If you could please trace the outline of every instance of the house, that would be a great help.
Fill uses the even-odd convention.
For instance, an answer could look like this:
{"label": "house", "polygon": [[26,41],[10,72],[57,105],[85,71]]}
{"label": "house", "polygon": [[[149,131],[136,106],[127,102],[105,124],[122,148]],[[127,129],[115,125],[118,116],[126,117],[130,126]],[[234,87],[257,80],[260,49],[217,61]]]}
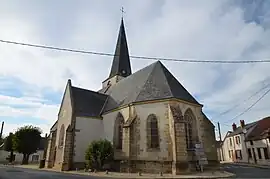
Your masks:
{"label": "house", "polygon": [[234,122],[232,126],[233,131],[228,131],[225,137],[222,145],[222,149],[224,153],[224,161],[232,162],[249,163],[266,164],[270,164],[269,155],[269,151],[270,121],[270,117],[266,117],[258,121],[247,124],[246,125],[244,120],[240,120],[240,125],[238,128]]}
{"label": "house", "polygon": [[223,141],[216,141],[216,145],[218,158],[219,161],[224,161],[224,158],[222,144],[223,146]]}
{"label": "house", "polygon": [[155,62],[136,72],[132,73],[126,36],[123,19],[122,18],[115,53],[110,72],[107,79],[102,82],[102,88],[98,91],[93,91],[76,87],[72,85],[71,80],[68,80],[59,111],[57,120],[51,128],[45,165],[48,168],[52,168],[62,170],[68,170],[76,168],[84,168],[85,164],[85,152],[88,146],[93,140],[106,139],[112,142],[114,149],[114,164],[115,170],[123,172],[168,173],[177,174],[193,170],[195,170],[199,156],[196,155],[195,146],[200,146],[200,154],[207,166],[215,166],[219,163],[217,157],[217,152],[215,144],[215,137],[214,126],[202,111],[203,105],[198,102],[181,84],[160,61]]}
{"label": "house", "polygon": [[246,138],[246,144],[248,155],[248,162],[251,163],[259,164],[264,165],[270,165],[270,117],[266,117],[261,120],[260,119],[248,134]]}
{"label": "house", "polygon": [[[44,158],[44,152],[46,145],[47,140],[46,137],[42,137],[40,142],[40,146],[38,147],[37,151],[29,156],[29,163],[39,163],[40,160]],[[3,143],[0,147],[0,163],[8,163],[7,159],[10,155],[10,152],[4,151],[3,149],[4,145]],[[23,154],[22,154],[15,152],[14,151],[15,159],[14,163],[21,163],[23,158]]]}

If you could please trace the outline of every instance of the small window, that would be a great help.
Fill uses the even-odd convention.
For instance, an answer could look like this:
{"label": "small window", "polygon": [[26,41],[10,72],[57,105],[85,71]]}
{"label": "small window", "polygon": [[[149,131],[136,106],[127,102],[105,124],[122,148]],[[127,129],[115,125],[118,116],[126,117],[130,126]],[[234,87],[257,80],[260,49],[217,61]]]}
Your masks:
{"label": "small window", "polygon": [[248,157],[251,158],[252,158],[252,155],[250,147],[248,150]]}
{"label": "small window", "polygon": [[159,135],[158,120],[156,116],[157,115],[151,114],[150,114],[147,119],[147,144],[149,149],[159,149],[160,145],[159,147]]}
{"label": "small window", "polygon": [[236,158],[241,160],[242,159],[242,155],[241,150],[237,150],[235,152],[236,154]]}
{"label": "small window", "polygon": [[230,146],[232,146],[232,138],[230,138]]}
{"label": "small window", "polygon": [[263,148],[264,154],[265,159],[269,159],[268,149],[267,148]]}
{"label": "small window", "polygon": [[253,145],[253,141],[250,141],[250,145]]}
{"label": "small window", "polygon": [[259,159],[262,159],[262,157],[260,148],[257,148],[258,156]]}

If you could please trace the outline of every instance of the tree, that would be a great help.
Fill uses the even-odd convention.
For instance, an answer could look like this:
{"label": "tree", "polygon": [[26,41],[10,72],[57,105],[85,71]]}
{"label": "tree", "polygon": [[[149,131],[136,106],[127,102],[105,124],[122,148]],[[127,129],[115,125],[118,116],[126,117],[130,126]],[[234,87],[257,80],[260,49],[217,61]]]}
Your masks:
{"label": "tree", "polygon": [[25,126],[18,129],[15,133],[13,138],[14,146],[14,150],[18,152],[23,154],[23,157],[22,164],[28,164],[29,156],[31,154],[36,152],[40,144],[41,138],[41,131],[39,128],[29,125],[31,126]]}
{"label": "tree", "polygon": [[10,163],[13,162],[14,158],[13,152],[14,150],[14,144],[13,140],[14,136],[13,133],[10,133],[9,136],[8,135],[5,139],[4,146],[4,150],[10,152],[10,155],[8,159]]}
{"label": "tree", "polygon": [[111,162],[113,159],[113,148],[111,142],[105,139],[106,140],[93,141],[88,147],[86,151],[85,156],[86,162],[88,167],[91,168],[99,169],[103,168],[104,164]]}

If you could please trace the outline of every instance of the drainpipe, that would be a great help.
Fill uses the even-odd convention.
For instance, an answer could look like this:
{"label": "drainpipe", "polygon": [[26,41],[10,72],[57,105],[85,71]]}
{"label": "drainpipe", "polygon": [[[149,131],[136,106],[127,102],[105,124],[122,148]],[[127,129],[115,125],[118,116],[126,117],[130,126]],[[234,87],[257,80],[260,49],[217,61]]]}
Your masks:
{"label": "drainpipe", "polygon": [[245,148],[245,151],[247,152],[245,152],[248,159],[248,163],[250,163],[249,158],[248,150],[246,142],[246,136],[245,136],[247,132],[247,131],[245,128],[243,131],[244,136],[243,134],[244,138],[244,142],[245,146],[244,144]]}

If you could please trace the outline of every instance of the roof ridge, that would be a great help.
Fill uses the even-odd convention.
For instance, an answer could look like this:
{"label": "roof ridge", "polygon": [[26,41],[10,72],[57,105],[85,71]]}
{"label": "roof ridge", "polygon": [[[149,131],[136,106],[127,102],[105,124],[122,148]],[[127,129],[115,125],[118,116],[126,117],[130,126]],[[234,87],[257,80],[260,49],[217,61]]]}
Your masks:
{"label": "roof ridge", "polygon": [[85,91],[98,94],[101,95],[108,96],[106,94],[100,93],[99,92],[87,89],[74,86],[70,86],[73,88]]}
{"label": "roof ridge", "polygon": [[[167,86],[169,87],[169,90],[171,94],[172,97],[173,95],[173,93],[171,87],[170,89],[170,84],[169,84],[166,74],[165,76],[165,71],[163,70],[168,69],[159,61],[158,61],[162,68],[163,73],[166,79]],[[172,76],[174,77],[173,74]]]}
{"label": "roof ridge", "polygon": [[[158,62],[161,63],[158,61],[156,62],[155,62],[145,67],[146,68],[152,66],[153,66],[151,71],[148,75],[146,79],[145,77],[145,82],[143,86],[144,88],[146,85],[146,83],[155,69],[156,67]],[[136,96],[135,100],[136,102],[138,98],[143,91],[141,89],[138,94]]]}

